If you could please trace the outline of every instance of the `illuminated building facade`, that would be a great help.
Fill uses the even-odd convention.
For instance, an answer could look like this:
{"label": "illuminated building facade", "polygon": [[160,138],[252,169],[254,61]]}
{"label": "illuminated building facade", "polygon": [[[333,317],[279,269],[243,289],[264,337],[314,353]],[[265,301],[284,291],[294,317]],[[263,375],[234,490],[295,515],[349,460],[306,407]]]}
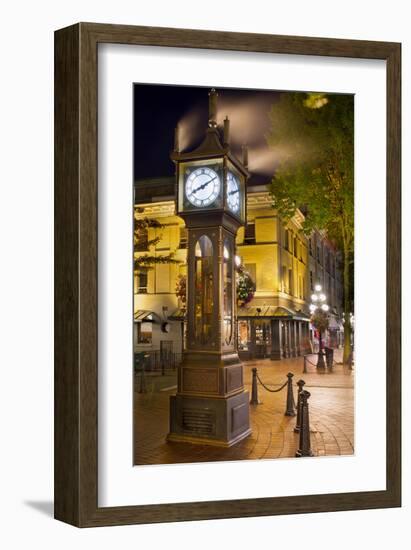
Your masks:
{"label": "illuminated building facade", "polygon": [[[326,344],[336,347],[342,342],[342,327],[340,322],[342,310],[342,281],[339,266],[339,253],[321,232],[315,232],[308,240],[300,230],[304,215],[299,210],[286,226],[271,207],[271,199],[266,186],[262,185],[247,188],[247,225],[238,230],[236,252],[254,282],[256,287],[253,299],[246,305],[238,308],[236,328],[239,354],[242,359],[263,358],[279,359],[298,356],[311,351],[315,335],[309,322],[309,309],[310,297],[315,284],[321,284],[330,306],[330,329],[326,339]],[[135,204],[138,210],[138,216],[157,219],[164,226],[160,229],[148,229],[146,240],[161,237],[157,244],[150,250],[145,249],[143,236],[138,254],[165,255],[173,253],[179,264],[156,264],[146,271],[136,274],[134,284],[134,350],[159,350],[167,341],[175,353],[180,353],[184,347],[184,328],[185,310],[183,301],[175,295],[179,276],[186,276],[187,234],[183,219],[176,215],[175,178],[157,178],[137,181],[135,187]]]}

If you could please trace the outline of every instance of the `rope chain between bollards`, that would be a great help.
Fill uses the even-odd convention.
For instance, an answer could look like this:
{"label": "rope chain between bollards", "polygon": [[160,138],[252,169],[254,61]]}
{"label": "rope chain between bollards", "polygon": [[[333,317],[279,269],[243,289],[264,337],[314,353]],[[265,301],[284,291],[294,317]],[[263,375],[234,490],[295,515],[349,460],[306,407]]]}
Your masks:
{"label": "rope chain between bollards", "polygon": [[285,382],[280,388],[276,389],[271,389],[264,384],[261,380],[258,374],[256,374],[257,379],[264,388],[265,389],[270,392],[278,392],[282,390],[288,383],[288,381]]}
{"label": "rope chain between bollards", "polygon": [[[316,363],[314,363],[308,359],[308,355],[304,356],[304,359],[310,364],[315,367],[317,366]],[[309,354],[312,355],[316,355],[314,354]]]}
{"label": "rope chain between bollards", "polygon": [[293,388],[292,383],[293,373],[287,373],[287,381],[277,389],[273,389],[264,384],[258,374],[256,368],[253,368],[252,371],[253,375],[252,382],[252,393],[250,403],[252,405],[257,405],[261,402],[258,399],[258,392],[257,387],[258,381],[263,387],[263,388],[272,393],[279,392],[287,386],[287,392],[285,416],[295,416],[295,410],[296,406],[293,392]]}
{"label": "rope chain between bollards", "polygon": [[[313,353],[311,354],[303,355],[304,363],[303,373],[307,373],[307,363],[317,368],[318,364],[311,361],[308,357],[311,356],[317,356],[318,354]],[[337,362],[333,357],[332,365],[330,366],[327,359],[326,360],[326,367],[330,370],[332,370],[335,366],[344,364],[340,362]]]}

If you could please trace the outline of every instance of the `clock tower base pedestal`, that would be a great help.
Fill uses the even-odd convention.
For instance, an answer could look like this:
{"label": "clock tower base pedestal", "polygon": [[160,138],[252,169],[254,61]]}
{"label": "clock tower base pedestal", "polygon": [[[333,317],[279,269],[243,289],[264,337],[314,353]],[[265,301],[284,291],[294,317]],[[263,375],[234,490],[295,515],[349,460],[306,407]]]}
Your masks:
{"label": "clock tower base pedestal", "polygon": [[245,390],[240,393],[229,397],[203,397],[178,394],[170,397],[170,432],[167,437],[168,442],[182,442],[227,447],[234,445],[251,434],[249,422],[249,394]]}

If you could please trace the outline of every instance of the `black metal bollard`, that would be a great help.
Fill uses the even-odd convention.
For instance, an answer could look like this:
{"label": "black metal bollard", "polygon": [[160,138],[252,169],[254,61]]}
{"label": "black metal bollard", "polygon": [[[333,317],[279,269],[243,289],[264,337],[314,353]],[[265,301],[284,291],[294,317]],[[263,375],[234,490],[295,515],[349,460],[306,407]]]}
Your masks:
{"label": "black metal bollard", "polygon": [[251,397],[250,404],[253,405],[257,405],[261,403],[258,398],[258,390],[257,383],[258,385],[257,374],[257,368],[252,368],[252,384]]}
{"label": "black metal bollard", "polygon": [[349,357],[349,361],[348,366],[349,370],[353,370],[353,353],[352,350]]}
{"label": "black metal bollard", "polygon": [[328,371],[332,371],[334,359],[334,351],[332,348],[326,347],[325,350],[326,362],[327,368],[330,370]]}
{"label": "black metal bollard", "polygon": [[299,443],[299,448],[296,453],[295,457],[302,457],[313,456],[313,453],[311,449],[310,437],[309,414],[308,400],[311,394],[308,391],[304,390],[300,392],[301,400],[301,421]]}
{"label": "black metal bollard", "polygon": [[318,359],[316,368],[320,371],[325,371],[326,365],[324,359],[324,353],[321,349],[318,353]]}
{"label": "black metal bollard", "polygon": [[288,373],[287,376],[288,380],[287,385],[287,396],[286,407],[285,416],[295,416],[295,403],[293,394],[292,383],[293,373]]}
{"label": "black metal bollard", "polygon": [[296,425],[294,429],[294,432],[298,433],[300,432],[301,424],[301,406],[302,402],[301,397],[301,393],[303,390],[305,384],[304,380],[300,379],[297,383],[298,389],[297,410],[297,414]]}
{"label": "black metal bollard", "polygon": [[140,377],[140,384],[139,388],[138,393],[147,393],[146,382],[145,372],[144,363],[143,364]]}
{"label": "black metal bollard", "polygon": [[304,356],[303,358],[304,362],[303,373],[306,374],[307,372],[307,356]]}

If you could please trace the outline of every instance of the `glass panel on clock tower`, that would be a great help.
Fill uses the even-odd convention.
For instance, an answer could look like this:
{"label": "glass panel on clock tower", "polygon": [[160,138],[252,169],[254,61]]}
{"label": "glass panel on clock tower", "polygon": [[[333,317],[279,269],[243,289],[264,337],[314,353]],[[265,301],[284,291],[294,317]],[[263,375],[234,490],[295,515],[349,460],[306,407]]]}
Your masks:
{"label": "glass panel on clock tower", "polygon": [[209,237],[203,235],[198,239],[195,248],[195,336],[198,343],[207,344],[211,342],[212,336],[213,289],[213,246]]}
{"label": "glass panel on clock tower", "polygon": [[233,275],[233,256],[230,243],[228,239],[224,239],[223,258],[223,300],[223,332],[224,342],[227,346],[231,343],[233,331],[233,318],[232,303],[233,283],[232,279]]}

